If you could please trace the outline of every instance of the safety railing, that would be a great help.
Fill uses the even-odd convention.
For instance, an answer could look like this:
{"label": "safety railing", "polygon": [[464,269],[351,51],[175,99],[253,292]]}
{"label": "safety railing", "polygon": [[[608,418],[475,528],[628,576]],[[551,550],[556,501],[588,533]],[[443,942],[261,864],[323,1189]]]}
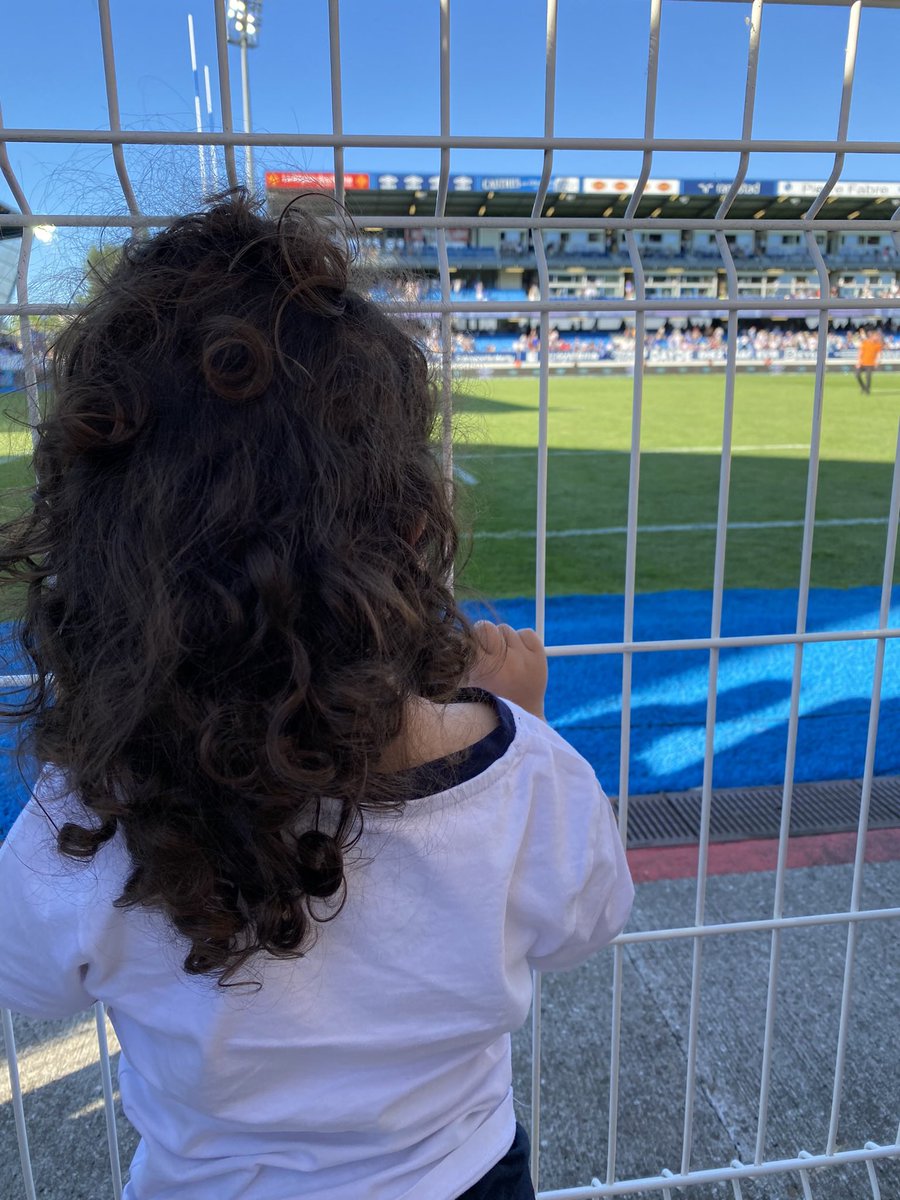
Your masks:
{"label": "safety railing", "polygon": [[[625,535],[624,619],[620,641],[550,646],[550,657],[617,654],[622,657],[619,801],[619,832],[627,838],[634,655],[701,649],[709,655],[700,833],[692,920],[685,925],[625,932],[613,947],[608,1112],[605,1178],[541,1193],[543,1200],[689,1192],[722,1183],[740,1200],[744,1184],[775,1178],[799,1183],[805,1200],[814,1196],[813,1173],[863,1163],[871,1197],[880,1200],[879,1166],[900,1156],[900,1129],[893,1143],[841,1147],[839,1133],[858,937],[863,927],[900,918],[900,907],[863,904],[863,874],[886,648],[900,631],[889,623],[900,505],[900,442],[895,456],[889,509],[882,517],[886,534],[878,623],[872,627],[822,632],[807,628],[811,567],[815,533],[829,313],[835,307],[860,313],[900,309],[900,298],[831,298],[827,268],[815,232],[868,231],[891,234],[900,253],[900,209],[880,220],[841,220],[822,216],[849,154],[899,155],[900,141],[851,140],[848,136],[863,0],[827,0],[848,14],[838,125],[832,139],[753,138],[758,62],[765,10],[773,3],[804,3],[808,0],[753,0],[748,9],[746,84],[740,135],[727,139],[660,138],[655,131],[660,57],[665,53],[663,10],[679,0],[648,0],[648,58],[643,134],[639,137],[569,137],[556,129],[558,2],[547,0],[543,133],[539,136],[461,135],[451,132],[450,0],[439,0],[440,133],[407,136],[344,130],[339,0],[328,0],[332,129],[324,132],[243,132],[233,128],[224,0],[214,0],[222,131],[129,130],[121,125],[110,0],[98,0],[109,128],[3,128],[0,116],[0,169],[20,212],[0,216],[0,225],[23,227],[16,304],[0,305],[0,314],[17,318],[25,360],[25,386],[32,425],[38,416],[38,384],[30,318],[70,311],[67,303],[32,303],[28,295],[34,227],[143,228],[165,225],[176,213],[141,213],[128,168],[128,146],[222,147],[228,185],[241,181],[234,150],[239,147],[333,148],[336,197],[344,198],[344,150],[361,147],[433,150],[440,158],[434,213],[390,217],[392,227],[436,229],[440,298],[404,306],[440,320],[444,463],[452,471],[452,320],[473,310],[453,299],[446,231],[450,227],[526,229],[533,239],[540,298],[477,302],[477,312],[529,315],[540,331],[537,445],[537,502],[534,529],[483,535],[534,537],[536,550],[535,605],[537,630],[543,637],[546,623],[546,555],[548,540],[579,532],[548,529],[550,374],[550,313],[628,313],[636,325],[626,523],[614,531]],[[727,320],[722,431],[710,631],[706,637],[638,640],[634,632],[645,363],[642,354],[646,315],[662,308],[683,315],[713,309]],[[745,310],[817,313],[818,339],[795,627],[792,633],[723,636],[722,620],[731,474],[738,318]],[[708,857],[720,655],[731,648],[792,645],[794,649],[780,833],[769,917],[725,923],[707,923]],[[875,654],[860,807],[849,904],[835,911],[785,915],[785,891],[804,649],[813,642],[873,641]],[[617,1156],[622,1070],[620,1027],[627,998],[624,973],[630,946],[688,943],[692,951],[679,1164],[642,1177],[619,1178]],[[753,1161],[695,1167],[694,1132],[705,946],[713,938],[755,935],[769,937],[769,955]],[[785,934],[825,926],[846,930],[844,965],[827,1137],[821,1145],[769,1158],[771,1085]],[[127,213],[35,213],[7,152],[18,143],[109,145]],[[473,217],[447,213],[452,154],[468,150],[534,150],[544,156],[530,217]],[[544,211],[556,153],[560,151],[638,151],[642,157],[639,178],[623,215],[603,219],[550,217]],[[555,230],[599,227],[623,233],[635,291],[627,298],[560,298],[551,295],[545,233]],[[712,219],[637,216],[656,154],[698,151],[737,154],[740,162],[731,185]],[[700,229],[713,233],[727,280],[726,297],[647,298],[639,230]],[[820,292],[814,300],[739,295],[737,268],[725,231],[786,229],[802,232]],[[834,157],[830,175],[802,218],[742,219],[729,215],[754,152],[795,160],[824,152]],[[28,1106],[19,1077],[12,1016],[3,1011],[2,1024],[25,1197],[37,1197],[28,1140]],[[123,1190],[103,1008],[96,1006],[98,1049],[111,1167],[110,1191],[117,1199]],[[542,1008],[541,979],[536,976],[532,1026],[532,1173],[540,1181]],[[895,0],[869,0],[866,6],[895,9],[900,33],[900,7]],[[22,683],[19,677],[5,677],[0,685]]]}

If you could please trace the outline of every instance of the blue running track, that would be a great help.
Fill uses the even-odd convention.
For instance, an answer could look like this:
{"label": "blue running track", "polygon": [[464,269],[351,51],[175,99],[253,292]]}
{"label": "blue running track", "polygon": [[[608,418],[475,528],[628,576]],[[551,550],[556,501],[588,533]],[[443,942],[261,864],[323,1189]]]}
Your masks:
{"label": "blue running track", "polygon": [[[702,783],[709,662],[709,651],[669,651],[633,654],[630,774],[630,794],[699,787]],[[794,656],[793,645],[726,650],[720,654],[713,784],[717,787],[774,784],[783,780]],[[804,648],[795,780],[802,781],[853,778],[862,776],[877,645],[875,641],[809,644]],[[618,792],[622,673],[621,655],[596,655],[552,660],[547,705],[548,720],[590,761],[608,792]],[[713,593],[706,591],[677,591],[636,596],[634,640],[652,640],[709,637]],[[571,596],[548,600],[546,637],[548,644],[622,641],[624,603],[622,596]],[[724,593],[722,635],[790,633],[796,628],[797,591],[738,589]],[[878,624],[880,588],[812,589],[806,626],[810,631],[873,628]],[[880,775],[900,773],[900,644],[887,641],[875,770]],[[534,623],[534,601],[498,601],[495,616],[517,627]],[[900,588],[895,588],[889,625],[900,626]]]}
{"label": "blue running track", "polygon": [[[633,655],[630,793],[697,788],[702,783],[709,656],[707,651],[667,652]],[[720,657],[713,785],[717,787],[775,784],[783,779],[794,655],[793,645],[725,650]],[[795,778],[799,781],[856,778],[863,774],[876,648],[875,641],[809,644],[804,649]],[[553,659],[547,708],[548,719],[592,763],[606,790],[618,791],[622,663],[619,654]],[[708,637],[713,594],[703,590],[638,595],[635,606],[635,640]],[[547,601],[547,640],[549,644],[621,641],[624,603],[621,596],[569,596]],[[722,635],[793,632],[796,620],[797,591],[744,589],[725,592]],[[877,627],[881,589],[812,589],[806,628],[833,631]],[[875,770],[878,775],[900,774],[900,643],[887,641]],[[4,763],[0,789],[0,834],[4,833],[27,793],[10,756]],[[494,616],[518,627],[535,623],[532,600],[498,601]],[[900,588],[895,588],[889,625],[900,627]],[[12,744],[8,731],[2,744]]]}

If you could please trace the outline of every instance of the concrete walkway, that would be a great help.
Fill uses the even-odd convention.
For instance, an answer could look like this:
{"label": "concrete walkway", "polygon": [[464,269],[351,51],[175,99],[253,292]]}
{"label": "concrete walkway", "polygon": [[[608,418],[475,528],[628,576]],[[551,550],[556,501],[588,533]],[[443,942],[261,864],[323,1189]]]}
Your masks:
{"label": "concrete walkway", "polygon": [[[616,1177],[622,1179],[656,1176],[663,1168],[680,1169],[693,943],[686,940],[629,945],[624,953],[624,995]],[[754,1157],[771,934],[758,932],[707,937],[703,950],[692,1169],[716,1168]],[[584,1185],[606,1173],[612,953],[603,953],[575,972],[543,978],[541,1190]],[[847,926],[817,926],[783,932],[766,1158],[792,1158],[801,1150],[824,1153],[830,1115]],[[61,1025],[15,1020],[37,1194],[45,1200],[97,1200],[112,1196],[93,1016]],[[900,1001],[897,921],[879,920],[859,927],[838,1149],[861,1149],[867,1141],[892,1143],[900,1121]],[[707,924],[771,917],[774,877],[771,872],[712,876],[707,884]],[[850,904],[851,867],[825,866],[788,871],[784,915],[842,911]],[[689,878],[640,884],[630,931],[693,924],[696,884]],[[24,1196],[8,1084],[0,1071],[0,1197],[11,1200]],[[872,1194],[864,1166],[820,1171],[809,1179],[813,1200],[863,1200]],[[900,862],[883,862],[867,865],[862,907],[885,908],[900,905]],[[803,1192],[798,1174],[743,1184],[744,1200],[801,1200]],[[516,1037],[516,1088],[526,1125],[530,1087],[530,1033],[524,1031]],[[900,1157],[877,1165],[882,1200],[900,1199]],[[725,1184],[690,1189],[690,1200],[734,1196]],[[120,1115],[119,1132],[123,1162],[127,1164],[137,1139]]]}

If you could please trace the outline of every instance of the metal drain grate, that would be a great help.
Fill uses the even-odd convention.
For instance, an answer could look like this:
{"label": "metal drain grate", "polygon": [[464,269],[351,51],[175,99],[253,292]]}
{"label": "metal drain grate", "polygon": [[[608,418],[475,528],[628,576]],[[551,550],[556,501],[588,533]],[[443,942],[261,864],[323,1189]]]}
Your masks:
{"label": "metal drain grate", "polygon": [[[684,792],[665,792],[629,797],[627,843],[629,848],[696,843],[699,839],[702,795],[698,789]],[[723,789],[713,792],[710,819],[710,841],[722,842],[754,838],[777,838],[780,828],[783,786]],[[827,782],[794,784],[790,828],[791,837],[857,830],[862,780],[842,780]],[[868,829],[900,827],[900,776],[877,778],[873,780]]]}

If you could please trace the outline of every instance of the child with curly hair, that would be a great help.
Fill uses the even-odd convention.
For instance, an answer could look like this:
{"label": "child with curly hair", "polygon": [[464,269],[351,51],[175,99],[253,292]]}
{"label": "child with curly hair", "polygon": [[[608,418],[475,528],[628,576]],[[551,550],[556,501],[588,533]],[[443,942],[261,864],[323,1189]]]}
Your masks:
{"label": "child with curly hair", "polygon": [[466,620],[448,585],[459,542],[453,508],[432,444],[437,408],[424,353],[408,331],[350,285],[348,255],[332,223],[295,208],[276,224],[236,193],[150,237],[131,240],[100,294],[75,317],[55,346],[53,395],[34,456],[38,486],[27,514],[2,530],[0,572],[5,582],[28,585],[19,635],[35,680],[14,715],[42,775],[0,853],[0,1005],[41,1018],[62,1018],[103,1000],[122,1046],[119,1077],[123,1109],[140,1134],[126,1200],[516,1200],[531,1196],[526,1135],[514,1118],[509,1035],[527,1018],[532,971],[574,967],[622,930],[634,894],[609,803],[586,762],[542,721],[547,658],[535,633]]}

